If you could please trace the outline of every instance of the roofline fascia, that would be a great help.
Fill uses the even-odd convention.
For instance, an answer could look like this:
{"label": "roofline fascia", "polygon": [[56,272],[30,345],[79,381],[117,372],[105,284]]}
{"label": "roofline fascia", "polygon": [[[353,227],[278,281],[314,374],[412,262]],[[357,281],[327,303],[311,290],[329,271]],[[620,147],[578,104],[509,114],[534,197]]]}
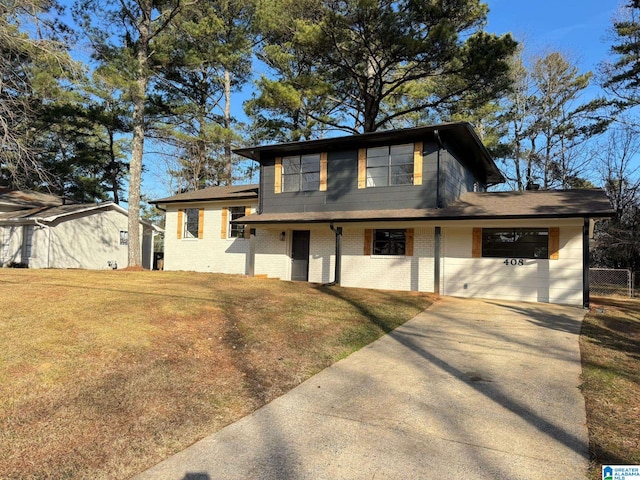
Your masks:
{"label": "roofline fascia", "polygon": [[385,222],[391,222],[428,221],[432,222],[445,221],[454,221],[458,220],[462,221],[475,220],[519,220],[542,219],[566,219],[573,218],[577,219],[584,218],[597,219],[614,217],[615,213],[605,214],[582,213],[582,214],[529,215],[481,216],[448,216],[426,217],[383,217],[352,219],[341,219],[337,218],[331,219],[284,220],[264,221],[244,221],[240,218],[229,222],[236,224],[260,225],[297,224],[350,223]]}
{"label": "roofline fascia", "polygon": [[234,197],[214,198],[192,199],[179,200],[167,201],[162,200],[156,201],[150,201],[147,203],[156,205],[160,204],[164,204],[191,203],[214,202],[222,201],[239,200],[254,199],[257,201],[259,198],[257,194],[252,196],[240,197]]}

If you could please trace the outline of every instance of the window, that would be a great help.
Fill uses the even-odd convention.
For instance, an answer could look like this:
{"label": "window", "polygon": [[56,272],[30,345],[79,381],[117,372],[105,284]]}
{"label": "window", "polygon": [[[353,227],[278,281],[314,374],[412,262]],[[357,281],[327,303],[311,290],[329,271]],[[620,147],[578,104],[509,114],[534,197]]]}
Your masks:
{"label": "window", "polygon": [[[245,225],[239,224],[229,223],[229,238],[244,238],[245,234]],[[229,207],[230,219],[228,220],[232,221],[237,219],[246,215],[246,210],[244,206],[240,207]]]}
{"label": "window", "polygon": [[372,148],[368,148],[366,152],[366,186],[371,187],[397,185],[413,185],[414,159],[414,144],[404,144],[402,145],[396,145]]}
{"label": "window", "polygon": [[482,228],[482,257],[545,259],[549,259],[549,229],[545,228]]}
{"label": "window", "polygon": [[374,230],[373,247],[372,255],[390,255],[401,256],[405,255],[406,247],[406,230],[402,229],[396,229],[392,230]]}
{"label": "window", "polygon": [[120,231],[119,234],[119,242],[120,246],[127,246],[128,244],[128,231]]}
{"label": "window", "polygon": [[309,191],[317,191],[320,187],[320,154],[311,154],[313,155],[290,156],[282,158],[282,192]]}
{"label": "window", "polygon": [[183,238],[198,238],[199,226],[199,209],[195,208],[188,208],[184,210]]}

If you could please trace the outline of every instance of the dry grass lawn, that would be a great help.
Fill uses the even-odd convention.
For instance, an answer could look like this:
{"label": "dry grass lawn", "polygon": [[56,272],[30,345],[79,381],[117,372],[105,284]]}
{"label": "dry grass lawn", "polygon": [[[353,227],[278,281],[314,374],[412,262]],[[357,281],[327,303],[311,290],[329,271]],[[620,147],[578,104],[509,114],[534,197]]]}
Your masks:
{"label": "dry grass lawn", "polygon": [[592,459],[590,477],[594,480],[602,478],[601,466],[607,464],[640,464],[640,299],[593,298],[592,307],[583,324],[581,340],[581,346],[583,373],[583,392],[586,403],[591,455]]}
{"label": "dry grass lawn", "polygon": [[432,302],[434,296],[404,292],[385,292],[182,272],[72,271],[1,269],[0,280],[0,479],[56,478],[126,479],[246,414],[287,391],[315,373],[415,316]]}

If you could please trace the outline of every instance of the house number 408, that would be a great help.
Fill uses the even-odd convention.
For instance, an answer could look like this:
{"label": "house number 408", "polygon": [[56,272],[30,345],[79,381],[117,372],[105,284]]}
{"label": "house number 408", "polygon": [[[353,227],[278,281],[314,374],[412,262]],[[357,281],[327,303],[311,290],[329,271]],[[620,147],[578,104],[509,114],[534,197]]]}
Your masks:
{"label": "house number 408", "polygon": [[514,258],[510,259],[505,259],[505,261],[503,263],[508,266],[522,266],[526,263],[524,263],[524,259],[517,259]]}

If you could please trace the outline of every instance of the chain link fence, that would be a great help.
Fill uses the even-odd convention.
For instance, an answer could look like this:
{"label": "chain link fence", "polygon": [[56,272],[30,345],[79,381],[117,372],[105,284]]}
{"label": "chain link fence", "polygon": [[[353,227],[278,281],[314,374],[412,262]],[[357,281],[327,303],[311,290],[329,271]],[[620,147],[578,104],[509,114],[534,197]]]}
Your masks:
{"label": "chain link fence", "polygon": [[590,272],[589,276],[590,280],[590,291],[591,295],[600,296],[617,296],[632,297],[633,293],[633,287],[632,283],[633,279],[631,272],[628,270],[620,269],[590,268]]}
{"label": "chain link fence", "polygon": [[640,298],[640,272],[634,272],[632,276],[632,296],[636,298]]}

